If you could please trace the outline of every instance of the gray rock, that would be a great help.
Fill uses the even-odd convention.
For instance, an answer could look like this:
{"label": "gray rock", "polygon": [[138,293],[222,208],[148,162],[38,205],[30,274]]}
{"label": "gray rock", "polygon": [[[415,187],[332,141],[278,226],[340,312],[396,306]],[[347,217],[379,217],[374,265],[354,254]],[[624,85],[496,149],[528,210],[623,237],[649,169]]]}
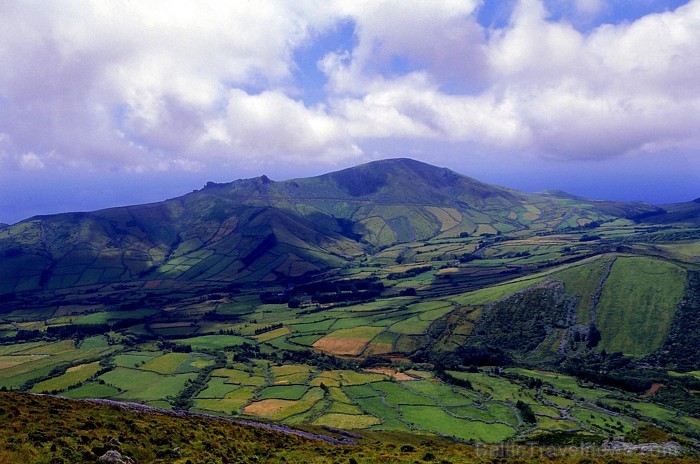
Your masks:
{"label": "gray rock", "polygon": [[601,448],[602,451],[611,452],[646,454],[669,456],[679,456],[683,454],[684,450],[682,446],[676,442],[652,443],[633,444],[620,441],[611,440],[604,443]]}
{"label": "gray rock", "polygon": [[134,460],[126,456],[122,456],[118,451],[114,450],[110,450],[100,457],[98,459],[99,462],[109,464],[134,464]]}

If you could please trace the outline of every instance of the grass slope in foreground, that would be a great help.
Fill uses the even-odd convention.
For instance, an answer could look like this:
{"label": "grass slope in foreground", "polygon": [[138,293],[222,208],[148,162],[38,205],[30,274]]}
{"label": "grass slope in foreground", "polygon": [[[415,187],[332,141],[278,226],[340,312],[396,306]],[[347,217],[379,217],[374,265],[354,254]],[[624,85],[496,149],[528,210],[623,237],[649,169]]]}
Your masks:
{"label": "grass slope in foreground", "polygon": [[322,428],[306,428],[317,439],[307,438],[216,418],[197,415],[178,415],[151,410],[135,410],[83,401],[74,401],[48,396],[13,393],[0,393],[0,426],[7,433],[0,434],[0,463],[72,463],[95,462],[108,451],[115,450],[139,462],[160,463],[228,463],[241,462],[370,463],[381,462],[404,463],[424,462],[463,463],[496,462],[503,463],[578,463],[601,464],[610,462],[647,463],[697,463],[695,456],[665,457],[653,455],[630,455],[572,448],[500,447],[476,447],[413,434],[364,432],[355,438],[356,443],[341,445],[328,443],[320,439],[321,435],[337,439],[344,437]]}

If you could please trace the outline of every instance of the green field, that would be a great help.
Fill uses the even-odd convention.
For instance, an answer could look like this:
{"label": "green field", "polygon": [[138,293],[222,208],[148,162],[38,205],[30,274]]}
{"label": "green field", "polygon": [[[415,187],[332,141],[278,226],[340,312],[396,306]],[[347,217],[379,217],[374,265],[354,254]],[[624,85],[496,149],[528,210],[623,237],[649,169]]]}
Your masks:
{"label": "green field", "polygon": [[514,402],[520,399],[529,402],[530,394],[523,392],[520,386],[508,380],[498,376],[481,373],[453,372],[449,373],[457,378],[466,380],[470,382],[475,390],[489,396],[492,399],[498,401],[509,401]]}
{"label": "green field", "polygon": [[300,400],[308,390],[308,387],[304,385],[277,385],[264,388],[257,396],[261,399],[269,399],[273,398],[291,400]]}
{"label": "green field", "polygon": [[414,405],[431,405],[435,402],[429,398],[419,395],[406,388],[402,384],[391,382],[376,382],[371,385],[376,390],[384,397],[385,402],[390,406],[395,407],[399,405],[405,405],[409,404]]}
{"label": "green field", "polygon": [[100,312],[84,315],[77,316],[72,318],[71,322],[77,324],[101,324],[113,321],[128,319],[134,319],[139,320],[159,313],[155,310],[132,310],[130,311],[120,311]]}
{"label": "green field", "polygon": [[320,417],[313,422],[314,425],[337,427],[343,429],[352,429],[367,428],[380,423],[380,419],[374,416],[368,415],[334,413],[329,413]]}
{"label": "green field", "polygon": [[208,382],[205,389],[198,394],[196,398],[222,398],[241,387],[239,385],[227,383],[225,378],[219,377],[211,377]]}
{"label": "green field", "polygon": [[136,352],[130,352],[119,354],[114,357],[114,362],[116,366],[125,367],[129,367],[134,368],[140,366],[159,354],[155,352],[146,352],[138,351]]}
{"label": "green field", "polygon": [[418,406],[406,405],[401,407],[401,413],[407,422],[438,434],[469,441],[478,441],[488,443],[494,443],[503,441],[516,433],[515,428],[502,424],[490,424],[478,421],[466,421],[453,416],[436,406]]}
{"label": "green field", "polygon": [[62,392],[62,396],[78,399],[89,398],[109,398],[118,394],[120,390],[115,387],[101,383],[95,382],[87,382],[78,387]]}
{"label": "green field", "polygon": [[196,374],[161,375],[153,372],[134,369],[124,368],[117,367],[117,368],[100,376],[99,379],[121,391],[119,395],[115,396],[116,399],[132,401],[130,400],[146,401],[163,399],[169,396],[178,394],[184,387],[186,382],[195,378]]}
{"label": "green field", "polygon": [[[42,254],[18,257],[18,269],[0,268],[0,321],[0,388],[37,393],[55,393],[71,398],[101,398],[142,403],[162,408],[275,421],[307,428],[331,427],[391,434],[409,432],[414,443],[439,437],[480,443],[561,440],[557,430],[599,438],[632,437],[636,431],[653,425],[684,444],[700,438],[697,343],[700,318],[693,310],[700,301],[698,247],[700,229],[690,224],[644,223],[644,217],[660,218],[661,212],[648,205],[586,201],[556,194],[528,195],[511,204],[499,197],[453,199],[441,205],[426,205],[402,190],[400,204],[373,202],[348,194],[340,200],[293,199],[297,187],[253,180],[276,192],[284,206],[280,209],[247,192],[254,205],[240,204],[243,187],[212,186],[155,211],[117,210],[77,228],[66,225],[62,240],[77,242],[50,260]],[[0,257],[13,257],[43,236],[38,222],[10,227],[25,234],[10,246],[0,246]],[[299,186],[309,198],[339,188],[331,178],[328,185]],[[120,249],[120,231],[98,232],[120,223],[134,246]],[[395,462],[402,445],[375,456],[382,462]],[[408,462],[441,462],[415,453]],[[344,455],[329,453],[327,462],[349,462]],[[201,207],[206,211],[206,221],[194,215]],[[150,215],[163,219],[159,225],[149,224]],[[482,203],[478,210],[469,206],[472,199]],[[101,240],[90,249],[90,236]]]}
{"label": "green field", "polygon": [[[122,348],[118,345],[108,346],[102,342],[102,337],[96,337],[97,343],[89,342],[77,349],[72,340],[36,345],[20,352],[23,358],[20,364],[6,364],[0,371],[0,387],[15,389],[19,388],[28,382],[48,376],[57,367],[64,367],[69,368],[73,364],[103,356]],[[24,358],[29,355],[32,358]]]}
{"label": "green field", "polygon": [[626,420],[592,410],[586,409],[575,408],[570,412],[574,419],[585,426],[597,428],[606,433],[612,434],[615,433],[622,435],[634,429],[634,425]]}
{"label": "green field", "polygon": [[254,397],[255,387],[249,386],[243,386],[223,395],[222,397],[216,398],[210,398],[194,399],[194,405],[195,409],[226,414],[239,414],[242,410]]}
{"label": "green field", "polygon": [[226,383],[234,384],[258,386],[264,385],[266,382],[265,377],[261,375],[257,375],[251,370],[250,372],[236,369],[217,369],[212,372],[213,376],[224,378]]}
{"label": "green field", "polygon": [[519,368],[509,368],[505,372],[511,372],[537,379],[540,379],[553,387],[556,391],[569,393],[577,396],[581,398],[594,399],[607,395],[610,391],[590,383],[584,383],[573,377],[553,372],[539,371],[535,371]]}
{"label": "green field", "polygon": [[683,294],[686,280],[685,271],[678,266],[656,259],[636,257],[621,257],[616,259],[603,289],[600,302],[597,306],[598,325],[602,333],[602,338],[599,348],[612,352],[620,352],[633,356],[643,356],[651,353],[660,347],[670,327],[676,306]]}
{"label": "green field", "polygon": [[190,345],[193,349],[212,350],[217,350],[240,345],[244,343],[250,343],[251,341],[243,337],[231,335],[205,335],[201,336],[175,340],[175,343],[183,345]]}
{"label": "green field", "polygon": [[480,290],[475,291],[451,298],[450,300],[461,305],[480,305],[490,303],[512,294],[527,287],[534,285],[543,279],[538,278],[536,279],[517,281],[505,284],[497,285]]}
{"label": "green field", "polygon": [[45,393],[55,391],[62,391],[86,381],[96,374],[100,369],[99,361],[91,363],[79,365],[69,368],[63,375],[46,380],[37,384],[32,388],[32,392],[41,393]]}
{"label": "green field", "polygon": [[565,283],[565,291],[569,294],[577,297],[577,320],[582,324],[589,324],[591,321],[591,311],[593,311],[595,298],[604,278],[606,278],[612,261],[607,259],[599,259],[593,262],[579,266],[573,266],[560,272],[555,273],[552,277]]}
{"label": "green field", "polygon": [[428,380],[404,382],[403,386],[416,393],[431,399],[441,406],[456,406],[460,405],[471,404],[473,400],[473,395],[468,390],[451,388],[449,385]]}
{"label": "green field", "polygon": [[185,353],[167,353],[147,361],[143,364],[139,366],[139,370],[151,371],[162,374],[173,374],[180,371],[181,367],[190,360],[190,355]]}

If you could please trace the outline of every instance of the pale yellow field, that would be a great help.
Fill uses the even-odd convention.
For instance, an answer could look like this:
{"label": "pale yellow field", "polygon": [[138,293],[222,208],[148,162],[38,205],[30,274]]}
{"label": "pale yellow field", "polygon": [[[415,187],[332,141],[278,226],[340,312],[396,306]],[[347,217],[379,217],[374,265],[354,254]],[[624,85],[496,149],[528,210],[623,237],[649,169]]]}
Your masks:
{"label": "pale yellow field", "polygon": [[403,372],[400,372],[395,369],[387,368],[386,367],[382,368],[377,368],[363,369],[367,372],[387,375],[393,378],[398,381],[411,381],[418,379]]}
{"label": "pale yellow field", "polygon": [[356,356],[360,354],[364,351],[368,344],[384,328],[378,327],[358,327],[350,329],[340,329],[316,341],[313,345],[314,348],[331,354]]}

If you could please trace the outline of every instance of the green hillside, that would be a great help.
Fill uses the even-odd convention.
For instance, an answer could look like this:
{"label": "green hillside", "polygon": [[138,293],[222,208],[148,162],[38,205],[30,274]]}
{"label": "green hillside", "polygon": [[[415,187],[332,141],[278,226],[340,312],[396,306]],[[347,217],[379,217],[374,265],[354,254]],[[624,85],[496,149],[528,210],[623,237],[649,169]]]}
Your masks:
{"label": "green hillside", "polygon": [[[377,162],[313,178],[276,182],[264,177],[208,186],[182,197],[154,204],[34,218],[0,229],[0,388],[84,399],[133,401],[160,409],[266,421],[317,430],[327,427],[356,431],[387,445],[370,451],[363,446],[333,460],[367,462],[380,457],[388,462],[413,462],[432,452],[433,459],[461,462],[421,443],[427,437],[487,445],[528,443],[599,446],[606,440],[623,436],[627,447],[641,440],[638,430],[652,430],[661,441],[679,440],[690,453],[700,441],[700,386],[695,372],[700,371],[700,247],[700,231],[689,222],[660,222],[674,208],[580,199],[557,191],[533,195],[488,185],[447,170],[404,159]],[[94,458],[97,443],[59,442],[51,435],[55,447]],[[0,460],[49,452],[23,434],[22,445]],[[421,454],[396,454],[397,440],[410,442]],[[195,446],[188,456],[216,459]],[[264,455],[274,462],[301,454]],[[231,441],[226,447],[249,448]]]}
{"label": "green hillside", "polygon": [[[398,432],[385,433],[373,432],[345,435],[335,429],[318,427],[301,429],[273,426],[259,422],[234,422],[210,416],[169,414],[165,411],[139,408],[135,405],[121,407],[93,402],[79,402],[46,396],[0,393],[0,424],[5,432],[0,437],[0,463],[98,462],[99,458],[116,452],[123,459],[132,459],[136,462],[165,463],[209,462],[261,462],[268,463],[301,462],[311,463],[344,462],[370,463],[381,462],[407,463],[420,462],[447,462],[467,464],[496,460],[501,463],[579,463],[583,461],[593,464],[610,462],[610,452],[602,452],[597,456],[589,450],[579,450],[570,446],[566,451],[523,444],[510,446],[507,451],[497,446],[469,446],[434,437],[419,436]],[[664,457],[657,455],[632,455],[619,452],[614,455],[615,462],[636,463],[689,463],[697,461],[695,456]],[[650,427],[639,434],[637,440],[646,438],[667,439],[668,434]]]}
{"label": "green hillside", "polygon": [[318,177],[275,182],[264,176],[225,184],[210,183],[202,189],[179,198],[153,204],[110,209],[88,213],[71,213],[33,218],[0,230],[0,293],[59,288],[152,278],[195,280],[247,281],[271,280],[334,268],[379,247],[422,240],[533,231],[578,229],[604,222],[661,211],[650,205],[590,201],[549,194],[534,195],[485,184],[449,170],[406,159],[379,161]]}
{"label": "green hillside", "polygon": [[603,334],[599,348],[612,352],[620,352],[634,356],[648,355],[659,348],[668,333],[675,310],[683,294],[686,283],[685,271],[680,267],[660,260],[638,257],[621,257],[616,259],[603,289],[600,301],[596,309],[598,326]]}
{"label": "green hillside", "polygon": [[242,279],[274,279],[278,275],[295,277],[305,273],[333,267],[361,254],[362,248],[357,242],[302,218],[274,208],[242,206],[216,198],[193,196],[158,204],[32,219],[0,230],[0,249],[3,255],[3,265],[0,271],[0,291],[7,293],[44,288],[49,289],[153,278],[194,280],[207,279],[226,281]]}

